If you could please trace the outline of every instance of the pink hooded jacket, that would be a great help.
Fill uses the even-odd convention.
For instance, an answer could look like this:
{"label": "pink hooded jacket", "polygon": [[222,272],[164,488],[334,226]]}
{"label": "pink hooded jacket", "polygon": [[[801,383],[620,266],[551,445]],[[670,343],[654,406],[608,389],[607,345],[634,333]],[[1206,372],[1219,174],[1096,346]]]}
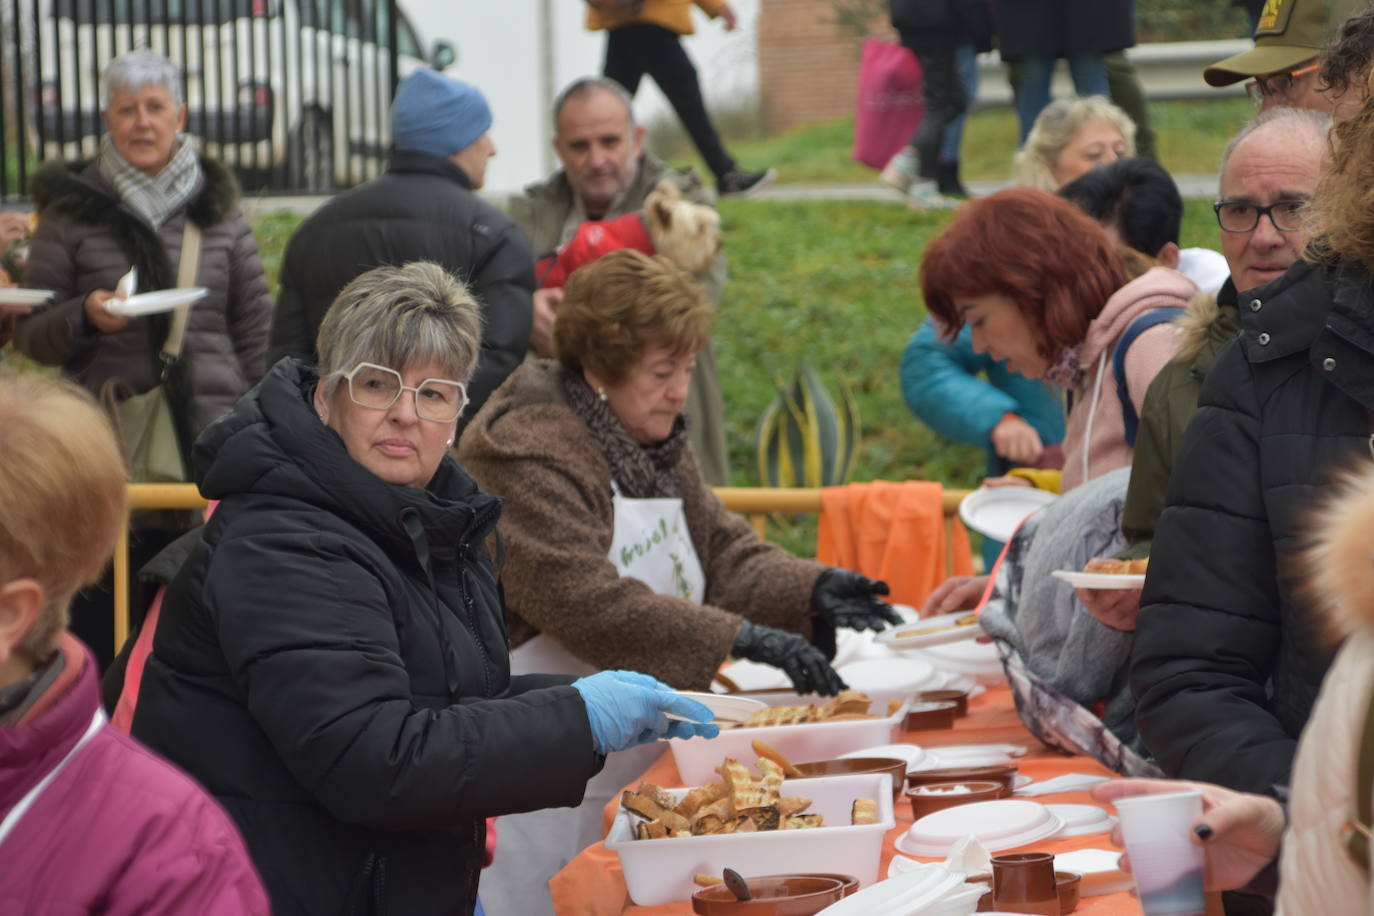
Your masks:
{"label": "pink hooded jacket", "polygon": [[[198,785],[172,765],[108,725],[102,725],[65,763],[0,844],[0,913],[78,913],[221,916],[270,914],[270,905],[242,841],[230,819]],[[70,634],[63,634],[60,650],[65,657],[62,673],[15,726],[0,726],[0,821],[4,820],[27,793],[61,762],[89,730],[99,705],[97,678],[88,650]]]}
{"label": "pink hooded jacket", "polygon": [[[1125,440],[1124,417],[1112,367],[1113,349],[1132,321],[1145,312],[1165,307],[1185,308],[1198,287],[1190,280],[1173,269],[1156,267],[1116,291],[1090,325],[1077,359],[1085,371],[1081,384],[1070,393],[1073,403],[1067,415],[1061,493],[1109,471],[1132,464],[1133,448]],[[1138,335],[1125,356],[1125,372],[1129,396],[1139,417],[1148,387],[1160,369],[1172,359],[1177,346],[1176,330],[1172,324],[1159,324]]]}

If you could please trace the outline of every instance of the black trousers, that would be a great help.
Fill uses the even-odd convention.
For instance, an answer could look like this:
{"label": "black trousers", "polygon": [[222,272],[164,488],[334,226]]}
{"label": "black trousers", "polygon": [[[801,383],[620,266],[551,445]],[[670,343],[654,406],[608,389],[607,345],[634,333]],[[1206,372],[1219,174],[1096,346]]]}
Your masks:
{"label": "black trousers", "polygon": [[902,33],[902,43],[916,54],[921,66],[923,93],[923,117],[910,142],[917,152],[919,161],[919,175],[924,178],[936,178],[940,152],[946,130],[966,111],[969,105],[968,92],[957,72],[955,46],[935,47],[928,41],[915,41],[910,35]]}
{"label": "black trousers", "polygon": [[708,166],[717,179],[735,168],[735,162],[724,150],[719,137],[706,112],[696,70],[681,43],[680,36],[668,29],[652,24],[632,24],[609,30],[603,71],[605,76],[618,81],[633,97],[643,76],[651,76],[672,106]]}
{"label": "black trousers", "polygon": [[[108,668],[116,653],[114,645],[114,594],[112,569],[107,568],[100,582],[76,592],[70,607],[70,630],[90,648],[102,673]],[[129,542],[130,599],[129,608],[130,634],[135,633],[156,587],[138,581],[136,573],[184,531],[147,529],[131,532]]]}

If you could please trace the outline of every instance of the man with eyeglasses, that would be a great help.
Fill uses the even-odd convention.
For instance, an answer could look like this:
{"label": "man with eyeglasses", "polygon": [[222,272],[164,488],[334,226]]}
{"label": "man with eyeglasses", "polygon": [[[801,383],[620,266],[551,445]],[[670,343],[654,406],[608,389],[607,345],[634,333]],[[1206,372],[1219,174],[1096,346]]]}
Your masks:
{"label": "man with eyeglasses", "polygon": [[1368,0],[1267,0],[1262,7],[1254,32],[1254,48],[1211,65],[1204,70],[1203,77],[1211,86],[1224,87],[1245,80],[1247,93],[1262,112],[1279,107],[1303,108],[1325,112],[1337,120],[1350,114],[1359,104],[1358,94],[1330,91],[1320,77],[1320,55],[1346,20],[1368,4]]}

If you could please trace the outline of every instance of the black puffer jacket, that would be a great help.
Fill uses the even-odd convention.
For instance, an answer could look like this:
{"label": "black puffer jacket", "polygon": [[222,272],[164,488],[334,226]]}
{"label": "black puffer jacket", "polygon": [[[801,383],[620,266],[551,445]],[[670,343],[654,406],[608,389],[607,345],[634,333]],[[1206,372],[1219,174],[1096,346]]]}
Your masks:
{"label": "black puffer jacket", "polygon": [[171,323],[167,313],[133,318],[123,331],[102,334],[86,318],[83,304],[90,291],[113,288],[131,266],[138,268],[138,291],[145,292],[175,287],[185,225],[188,218],[203,230],[197,284],[209,288],[209,294],[191,309],[182,352],[190,367],[192,431],[197,432],[228,409],[263,376],[272,303],[256,243],[239,206],[239,192],[233,177],[213,160],[201,159],[204,183],[184,206],[173,212],[157,230],[123,204],[96,164],[53,162],[35,173],[31,193],[41,213],[24,276],[26,286],[55,291],[54,304],[19,321],[15,342],[18,349],[39,362],[60,366],[67,375],[98,396],[106,381],[120,378],[140,394],[156,386],[162,369],[158,355]]}
{"label": "black puffer jacket", "polygon": [[1000,55],[1004,60],[1015,61],[1034,56],[1056,57],[1074,53],[1103,53],[1125,49],[1135,44],[1133,0],[992,0],[993,19]]}
{"label": "black puffer jacket", "polygon": [[1168,775],[1214,782],[1240,790],[1264,792],[1287,781],[1297,742],[1335,648],[1325,638],[1322,620],[1303,593],[1298,560],[1312,510],[1336,473],[1370,457],[1374,380],[1374,287],[1363,269],[1315,267],[1300,261],[1275,283],[1239,295],[1242,335],[1223,350],[1207,377],[1170,478],[1167,506],[1157,527],[1132,660],[1131,683],[1137,702],[1137,724],[1148,748]]}
{"label": "black puffer jacket", "polygon": [[484,817],[580,803],[586,780],[599,769],[584,703],[566,676],[510,677],[501,593],[483,542],[499,517],[500,500],[481,491],[456,461],[447,456],[425,491],[386,484],[348,457],[341,440],[310,409],[315,374],[296,360],[283,360],[235,409],[198,439],[195,455],[201,491],[221,501],[198,546],[168,589],[132,728],[137,737],[191,773],[226,807],[243,833],[279,916],[294,914],[389,913],[398,916],[472,912],[483,848]]}
{"label": "black puffer jacket", "polygon": [[468,387],[469,400],[459,432],[491,394],[525,357],[532,321],[532,295],[535,288],[534,257],[524,233],[509,217],[471,192],[469,177],[450,161],[404,150],[393,154],[387,173],[372,181],[334,197],[306,220],[292,236],[282,264],[280,296],[272,320],[270,362],[286,355],[316,362],[315,339],[324,315],[341,289],[370,268],[422,260],[435,261],[468,285],[482,307],[483,329],[480,360]]}

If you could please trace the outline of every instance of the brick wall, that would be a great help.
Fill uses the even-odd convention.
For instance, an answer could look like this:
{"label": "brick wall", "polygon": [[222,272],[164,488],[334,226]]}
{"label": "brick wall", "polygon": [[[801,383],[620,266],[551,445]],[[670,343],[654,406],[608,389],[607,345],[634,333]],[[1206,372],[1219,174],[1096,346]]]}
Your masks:
{"label": "brick wall", "polygon": [[[862,40],[833,23],[835,15],[833,0],[762,0],[758,28],[758,52],[760,88],[770,132],[781,132],[796,126],[853,115]],[[870,35],[895,39],[895,34],[884,16],[872,24]]]}

